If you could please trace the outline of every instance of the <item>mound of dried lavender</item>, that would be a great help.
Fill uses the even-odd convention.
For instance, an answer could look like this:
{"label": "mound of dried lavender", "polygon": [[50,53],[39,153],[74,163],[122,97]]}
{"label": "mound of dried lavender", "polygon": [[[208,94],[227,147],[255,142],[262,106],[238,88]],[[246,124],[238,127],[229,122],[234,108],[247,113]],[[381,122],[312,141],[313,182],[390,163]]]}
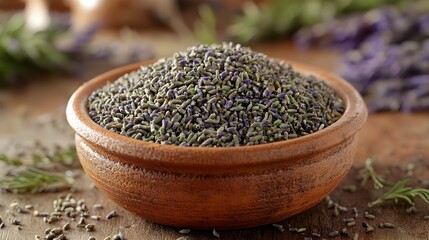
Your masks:
{"label": "mound of dried lavender", "polygon": [[137,71],[128,74],[92,93],[89,98],[88,108],[90,117],[104,128],[129,137],[151,142],[184,146],[229,146],[252,145],[285,140],[313,133],[330,125],[340,118],[344,110],[343,103],[325,83],[312,76],[303,75],[293,70],[290,65],[269,58],[265,55],[231,43],[224,43],[220,45],[199,45],[177,53],[172,57],[160,60],[152,65],[142,67]]}

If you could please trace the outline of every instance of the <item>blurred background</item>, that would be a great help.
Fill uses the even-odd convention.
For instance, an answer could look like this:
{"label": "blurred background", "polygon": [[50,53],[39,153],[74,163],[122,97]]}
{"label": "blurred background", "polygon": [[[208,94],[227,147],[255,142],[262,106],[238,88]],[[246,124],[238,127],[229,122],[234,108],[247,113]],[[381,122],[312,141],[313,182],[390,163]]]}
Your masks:
{"label": "blurred background", "polygon": [[5,136],[16,132],[29,117],[57,111],[63,113],[67,100],[75,89],[90,78],[116,67],[130,63],[164,57],[198,43],[213,43],[225,41],[237,42],[273,57],[308,63],[337,73],[355,86],[363,95],[371,112],[396,111],[408,113],[429,109],[429,1],[383,0],[257,0],[253,1],[235,0],[24,0],[17,1],[0,0],[0,133]]}

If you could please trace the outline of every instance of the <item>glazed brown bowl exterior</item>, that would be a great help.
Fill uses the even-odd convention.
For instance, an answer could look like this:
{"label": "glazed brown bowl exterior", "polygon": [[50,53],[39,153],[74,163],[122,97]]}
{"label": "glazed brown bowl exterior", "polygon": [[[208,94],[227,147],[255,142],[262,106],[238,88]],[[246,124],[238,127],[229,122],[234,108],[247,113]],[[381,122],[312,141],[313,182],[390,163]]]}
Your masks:
{"label": "glazed brown bowl exterior", "polygon": [[171,226],[202,229],[221,228],[221,229],[251,227],[279,221],[308,209],[317,204],[337,186],[346,175],[353,162],[355,150],[355,135],[367,119],[367,111],[361,96],[345,81],[329,73],[300,64],[292,63],[293,68],[303,73],[310,73],[323,80],[341,97],[346,107],[345,113],[337,122],[324,129],[306,136],[279,142],[251,146],[229,147],[186,147],[156,144],[132,139],[104,129],[90,119],[87,109],[87,97],[95,90],[125,74],[136,70],[147,62],[125,66],[101,75],[84,84],[72,96],[67,107],[67,117],[70,124],[76,132],[76,146],[79,158],[83,168],[101,192],[124,208],[141,216],[150,221]]}

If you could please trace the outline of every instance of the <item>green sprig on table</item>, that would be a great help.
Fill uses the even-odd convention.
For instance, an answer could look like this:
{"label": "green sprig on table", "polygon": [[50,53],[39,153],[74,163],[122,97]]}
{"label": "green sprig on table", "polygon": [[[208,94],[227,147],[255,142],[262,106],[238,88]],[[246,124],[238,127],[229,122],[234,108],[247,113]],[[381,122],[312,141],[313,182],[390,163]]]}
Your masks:
{"label": "green sprig on table", "polygon": [[57,163],[68,166],[72,165],[77,158],[75,147],[61,150],[49,155],[37,155],[33,157],[31,161],[26,161],[22,159],[9,157],[5,155],[0,155],[0,161],[6,164],[15,167],[0,179],[0,189],[10,192],[17,193],[27,193],[50,192],[70,188],[74,182],[73,178],[51,171],[41,169],[39,164],[52,164]]}
{"label": "green sprig on table", "polygon": [[373,165],[374,159],[372,158],[368,158],[365,163],[365,166],[362,173],[362,179],[361,186],[365,185],[369,178],[370,179],[372,180],[374,189],[380,189],[384,187],[387,183],[382,176],[375,172]]}
{"label": "green sprig on table", "polygon": [[74,181],[74,179],[61,174],[54,173],[45,171],[32,167],[15,172],[10,175],[6,177],[0,178],[0,187],[1,189],[15,193],[28,193],[49,192],[56,191],[62,189],[70,188]]}
{"label": "green sprig on table", "polygon": [[393,186],[386,193],[376,200],[368,204],[369,208],[386,202],[392,200],[396,203],[400,200],[402,200],[413,206],[415,203],[415,198],[420,197],[425,203],[429,204],[429,189],[419,188],[407,187],[406,185],[409,179],[404,179],[399,181]]}
{"label": "green sprig on table", "polygon": [[397,203],[402,200],[413,206],[415,205],[415,199],[418,197],[428,204],[429,204],[429,189],[422,188],[418,187],[412,187],[406,186],[409,180],[410,179],[404,179],[400,180],[393,184],[388,183],[381,175],[376,172],[373,166],[374,160],[373,158],[368,158],[365,163],[362,175],[362,186],[366,183],[368,179],[372,179],[374,189],[378,190],[385,187],[390,186],[389,190],[377,199],[369,203],[367,207],[373,207],[377,205],[383,204],[391,200]]}

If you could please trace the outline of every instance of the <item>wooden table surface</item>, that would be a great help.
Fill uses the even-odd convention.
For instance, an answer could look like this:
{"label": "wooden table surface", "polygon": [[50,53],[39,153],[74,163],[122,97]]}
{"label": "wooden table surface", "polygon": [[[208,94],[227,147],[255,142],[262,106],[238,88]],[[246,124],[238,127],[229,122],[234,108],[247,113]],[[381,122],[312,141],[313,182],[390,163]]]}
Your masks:
{"label": "wooden table surface", "polygon": [[[382,113],[370,115],[366,124],[359,134],[358,152],[352,169],[342,184],[331,195],[332,200],[350,209],[355,206],[360,213],[355,226],[347,228],[350,234],[359,233],[359,239],[429,239],[429,221],[424,221],[424,216],[429,214],[429,208],[422,202],[417,202],[417,213],[408,214],[405,210],[408,206],[401,204],[389,204],[379,207],[367,208],[367,203],[377,198],[383,192],[373,190],[370,185],[361,188],[356,178],[364,160],[370,156],[377,158],[375,167],[389,179],[397,180],[405,176],[404,166],[408,163],[412,163],[416,166],[412,183],[429,188],[429,113],[423,113],[407,115],[399,113]],[[50,112],[58,112],[61,118],[66,103],[72,91],[88,78],[106,70],[110,66],[94,64],[89,68],[85,77],[42,76],[30,83],[18,88],[0,91],[0,153],[12,151],[11,143],[25,147],[27,142],[37,139],[48,145],[58,142],[68,144],[73,141],[71,131],[61,128],[54,130],[42,122]],[[182,236],[189,236],[189,239],[216,239],[210,231],[192,231],[187,235],[178,234],[178,229],[151,223],[121,208],[102,195],[93,187],[88,177],[77,168],[74,173],[81,173],[75,185],[77,191],[72,195],[77,199],[85,199],[88,206],[99,203],[105,207],[100,210],[90,209],[91,214],[105,216],[110,210],[117,210],[119,217],[109,220],[92,221],[95,225],[95,231],[90,233],[77,229],[74,222],[71,230],[66,233],[67,239],[88,239],[90,235],[102,240],[109,235],[122,232],[126,239],[176,239]],[[321,233],[325,239],[351,239],[346,236],[331,238],[326,235],[333,230],[341,230],[345,225],[341,220],[352,216],[350,210],[335,217],[323,202],[309,210],[280,222],[286,229],[290,227],[306,228],[305,233],[280,232],[270,225],[247,229],[235,230],[218,230],[222,239],[246,240],[261,239],[303,239],[311,236],[312,232]],[[47,227],[62,226],[68,219],[49,225],[40,218],[34,217],[30,214],[19,214],[8,206],[15,201],[22,207],[27,204],[31,204],[39,211],[53,211],[52,202],[59,193],[35,194],[22,194],[0,193],[0,213],[7,226],[0,230],[0,239],[34,239],[34,234],[42,235]],[[325,50],[315,49],[305,52],[296,51],[288,42],[279,41],[255,46],[254,49],[265,52],[270,56],[308,63],[332,71],[339,62],[337,54]],[[364,211],[368,211],[377,217],[373,220],[365,220],[371,225],[375,227],[375,231],[367,234],[361,225]],[[349,184],[358,184],[358,190],[353,193],[343,191],[341,187]],[[383,222],[389,222],[396,225],[396,229],[381,229],[375,226]],[[14,218],[22,221],[22,231],[9,223]],[[4,169],[2,164],[0,169]]]}

